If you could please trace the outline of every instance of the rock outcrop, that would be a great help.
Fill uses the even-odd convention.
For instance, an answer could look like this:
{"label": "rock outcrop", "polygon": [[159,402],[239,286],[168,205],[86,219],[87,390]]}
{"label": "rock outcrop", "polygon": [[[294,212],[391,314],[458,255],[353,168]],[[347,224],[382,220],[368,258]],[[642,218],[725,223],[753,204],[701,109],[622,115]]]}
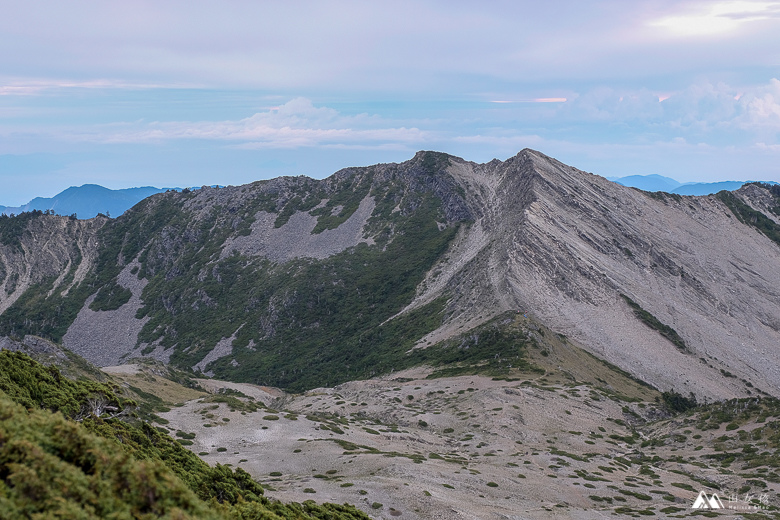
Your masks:
{"label": "rock outcrop", "polygon": [[97,232],[109,220],[103,216],[87,220],[55,216],[38,212],[15,217],[2,217],[9,221],[15,220],[21,224],[17,230],[8,230],[0,240],[0,315],[15,303],[23,293],[32,287],[44,283],[50,284],[46,295],[51,296],[54,292],[67,293],[70,289],[84,280],[88,272],[93,268],[98,249]]}

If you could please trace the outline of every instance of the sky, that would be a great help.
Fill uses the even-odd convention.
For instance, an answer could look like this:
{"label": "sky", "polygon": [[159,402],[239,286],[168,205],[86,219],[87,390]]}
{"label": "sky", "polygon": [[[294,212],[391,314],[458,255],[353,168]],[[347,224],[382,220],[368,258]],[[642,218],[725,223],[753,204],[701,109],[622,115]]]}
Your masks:
{"label": "sky", "polygon": [[174,187],[241,184],[282,175],[327,176],[341,168],[407,160],[418,150],[440,150],[477,163],[508,158],[530,147],[580,169],[608,177],[659,174],[685,182],[780,179],[780,1],[611,0],[534,2],[523,0],[478,2],[457,0],[333,1],[72,0],[0,1],[0,205],[21,205],[36,196],[50,197],[71,186],[93,183],[115,189],[138,186]]}

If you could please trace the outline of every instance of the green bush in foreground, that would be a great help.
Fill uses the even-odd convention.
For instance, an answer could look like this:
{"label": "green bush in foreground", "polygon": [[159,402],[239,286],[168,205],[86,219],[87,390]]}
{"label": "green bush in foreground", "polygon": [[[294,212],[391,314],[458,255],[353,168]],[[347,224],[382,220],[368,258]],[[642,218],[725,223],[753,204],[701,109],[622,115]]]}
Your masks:
{"label": "green bush in foreground", "polygon": [[165,518],[223,518],[202,501],[160,461],[137,460],[106,439],[101,439],[87,431],[82,425],[65,419],[62,415],[40,410],[27,411],[4,395],[0,395],[0,508],[8,518],[72,518],[136,518],[140,519]]}
{"label": "green bush in foreground", "polygon": [[115,393],[116,387],[110,384],[97,382],[89,380],[73,381],[64,377],[56,367],[45,367],[24,353],[4,350],[0,352],[0,391],[4,392],[14,401],[27,408],[38,408],[60,412],[68,418],[83,418],[91,414],[102,415],[106,414],[110,415],[118,413],[127,406],[134,407],[135,402],[120,399]]}
{"label": "green bush in foreground", "polygon": [[87,402],[98,397],[121,408],[124,402],[113,394],[112,387],[89,381],[70,381],[60,375],[56,368],[45,368],[23,354],[0,351],[0,506],[4,518],[153,519],[298,520],[317,519],[348,520],[367,520],[368,516],[351,506],[306,502],[302,504],[274,502],[262,496],[262,487],[246,472],[219,465],[213,468],[144,421],[125,422],[116,418],[104,419],[92,415],[77,423],[65,415],[81,419]]}

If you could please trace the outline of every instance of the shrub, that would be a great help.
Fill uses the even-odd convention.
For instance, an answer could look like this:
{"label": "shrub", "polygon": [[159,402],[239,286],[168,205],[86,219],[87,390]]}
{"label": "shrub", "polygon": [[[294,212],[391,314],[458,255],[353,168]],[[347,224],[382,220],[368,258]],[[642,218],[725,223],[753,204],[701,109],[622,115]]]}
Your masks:
{"label": "shrub", "polygon": [[670,411],[681,413],[697,407],[698,405],[695,395],[691,393],[689,398],[687,398],[674,391],[662,392],[662,398],[663,402]]}

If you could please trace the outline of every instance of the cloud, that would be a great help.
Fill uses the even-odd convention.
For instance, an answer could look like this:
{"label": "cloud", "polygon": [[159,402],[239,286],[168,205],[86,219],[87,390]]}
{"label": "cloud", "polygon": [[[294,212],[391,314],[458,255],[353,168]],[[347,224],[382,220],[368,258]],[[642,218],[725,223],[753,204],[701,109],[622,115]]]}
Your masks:
{"label": "cloud", "polygon": [[50,78],[39,79],[31,78],[24,79],[6,79],[0,86],[0,96],[28,96],[41,94],[55,90],[76,89],[120,89],[131,90],[171,88],[195,88],[195,85],[174,84],[170,83],[164,85],[101,79],[82,81],[66,80]]}
{"label": "cloud", "polygon": [[389,122],[378,117],[365,114],[346,116],[331,108],[314,106],[310,99],[296,98],[284,104],[266,110],[243,119],[223,121],[137,123],[105,126],[85,132],[75,133],[68,137],[75,140],[108,143],[151,143],[181,139],[221,141],[229,143],[233,148],[246,149],[301,148],[319,146],[369,148],[405,147],[430,141],[433,133],[412,127],[390,126]]}
{"label": "cloud", "polygon": [[[531,1],[476,3],[459,0],[399,0],[395,2],[360,2],[353,0],[282,2],[235,1],[225,5],[196,0],[109,2],[41,0],[35,3],[8,3],[0,20],[0,71],[11,77],[57,77],[76,82],[97,80],[142,85],[198,85],[216,88],[277,89],[302,95],[379,92],[387,95],[478,92],[503,87],[508,95],[520,84],[535,83],[573,88],[576,81],[627,78],[635,81],[667,74],[686,74],[693,78],[703,70],[722,70],[722,65],[775,67],[779,35],[776,2],[633,1],[599,0],[592,2],[561,1],[554,4]],[[733,32],[743,39],[707,39],[708,46],[669,40],[674,28],[697,27],[710,28],[714,23],[751,29]]]}
{"label": "cloud", "polygon": [[599,87],[572,96],[567,103],[561,105],[556,115],[559,122],[574,121],[579,123],[625,125],[628,131],[638,134],[645,132],[673,131],[686,133],[693,132],[704,135],[708,133],[746,131],[755,134],[764,133],[770,130],[780,131],[780,80],[772,79],[768,83],[737,88],[725,83],[698,82],[675,92],[661,92],[645,89],[634,90]]}
{"label": "cloud", "polygon": [[32,86],[2,85],[4,86],[0,86],[0,96],[10,96],[14,95],[17,96],[32,95],[40,93],[43,88]]}
{"label": "cloud", "polygon": [[678,13],[662,17],[648,22],[648,26],[660,28],[674,35],[686,37],[711,36],[727,34],[734,32],[750,22],[754,22],[780,18],[780,2],[751,1],[737,0],[724,1],[687,6],[684,12]]}
{"label": "cloud", "polygon": [[725,83],[697,82],[677,91],[663,92],[645,89],[599,87],[570,95],[567,102],[555,105],[552,112],[531,112],[505,104],[497,105],[503,111],[515,111],[517,122],[525,115],[524,123],[513,128],[511,124],[497,125],[470,133],[461,133],[451,139],[455,149],[475,154],[478,161],[509,155],[524,147],[534,148],[581,168],[607,175],[618,175],[660,173],[687,180],[713,180],[739,177],[777,179],[776,166],[771,163],[780,159],[780,80],[773,79],[765,84],[735,87]]}
{"label": "cloud", "polygon": [[220,146],[248,150],[323,148],[350,150],[417,150],[425,148],[446,148],[460,144],[492,146],[503,151],[531,136],[571,140],[578,139],[583,142],[644,143],[681,138],[694,142],[710,142],[722,145],[730,141],[741,144],[760,142],[776,145],[780,128],[780,81],[774,79],[764,84],[736,87],[724,83],[698,82],[676,91],[598,87],[557,97],[517,97],[506,102],[484,102],[491,110],[463,108],[457,103],[450,103],[446,113],[433,111],[434,117],[424,118],[413,112],[413,118],[391,118],[369,113],[370,102],[363,104],[362,113],[346,114],[328,106],[316,105],[308,98],[298,97],[277,106],[266,107],[248,117],[224,120],[200,120],[138,121],[24,128],[10,123],[0,128],[0,136],[19,135],[23,132],[59,141],[101,144],[162,144],[177,141],[209,141]]}
{"label": "cloud", "polygon": [[[392,3],[351,0],[275,2],[185,0],[114,2],[40,0],[36,2],[6,2],[0,22],[0,154],[81,154],[57,175],[67,179],[78,172],[148,175],[156,182],[179,186],[200,174],[204,184],[235,182],[224,178],[241,169],[251,180],[261,164],[277,161],[285,166],[263,168],[263,175],[329,173],[345,165],[402,160],[418,149],[437,149],[478,161],[509,157],[524,147],[537,148],[578,167],[614,174],[676,172],[680,178],[687,169],[729,175],[738,167],[776,174],[780,141],[780,84],[777,79],[777,50],[780,46],[780,1],[671,0],[507,1],[475,3],[462,0],[398,0]],[[25,168],[0,170],[0,175],[23,177]],[[180,171],[186,180],[164,180]]]}
{"label": "cloud", "polygon": [[662,117],[663,108],[659,103],[659,95],[648,89],[617,89],[610,87],[597,87],[579,94],[573,95],[567,104],[561,107],[560,114],[562,118],[584,121],[607,122],[645,121],[650,122]]}
{"label": "cloud", "polygon": [[776,79],[772,79],[769,85],[742,94],[737,101],[743,108],[743,113],[739,119],[739,123],[742,128],[750,130],[751,129],[770,130],[776,132],[780,132],[780,80]]}
{"label": "cloud", "polygon": [[511,100],[490,100],[490,103],[502,104],[521,103],[565,103],[568,99],[565,97],[539,97],[535,98],[526,98]]}

